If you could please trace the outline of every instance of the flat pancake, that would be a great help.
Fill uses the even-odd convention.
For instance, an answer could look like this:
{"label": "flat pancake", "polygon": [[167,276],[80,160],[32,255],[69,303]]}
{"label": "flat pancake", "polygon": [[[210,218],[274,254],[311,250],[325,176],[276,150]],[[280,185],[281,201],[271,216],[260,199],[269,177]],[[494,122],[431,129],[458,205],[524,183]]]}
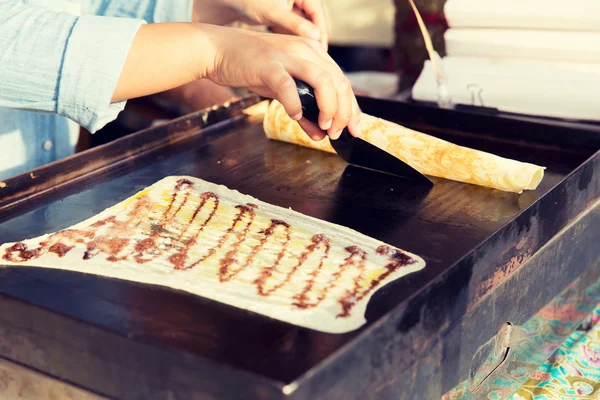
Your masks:
{"label": "flat pancake", "polygon": [[[363,139],[392,154],[426,175],[488,187],[510,192],[521,193],[525,190],[535,190],[544,177],[544,167],[500,157],[489,153],[460,146],[440,139],[367,114],[362,113],[360,123],[363,134]],[[281,104],[273,100],[267,109],[263,122],[263,127],[267,137],[328,152],[335,153],[327,137],[321,141],[315,142],[308,137],[297,122],[290,118]]]}
{"label": "flat pancake", "polygon": [[405,275],[423,268],[426,264],[421,258],[344,227],[325,222],[287,209],[270,205],[236,191],[192,177],[167,177],[133,196],[89,219],[64,230],[32,239],[0,246],[3,264],[43,267],[68,270],[170,287],[191,293],[296,325],[331,333],[340,333],[357,329],[365,323],[364,313],[368,302],[374,292],[386,284]]}

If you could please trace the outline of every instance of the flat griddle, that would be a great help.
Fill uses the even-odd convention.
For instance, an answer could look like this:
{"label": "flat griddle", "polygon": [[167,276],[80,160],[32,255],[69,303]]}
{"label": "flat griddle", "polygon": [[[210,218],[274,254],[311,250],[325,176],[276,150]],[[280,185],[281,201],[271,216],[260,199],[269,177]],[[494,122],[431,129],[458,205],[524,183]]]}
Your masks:
{"label": "flat griddle", "polygon": [[[590,282],[598,278],[598,270],[588,268],[599,255],[600,215],[596,202],[600,193],[600,135],[596,132],[365,98],[359,99],[362,110],[462,145],[548,167],[539,189],[519,195],[435,178],[431,191],[396,177],[352,167],[335,155],[266,139],[260,123],[252,123],[240,110],[259,100],[252,96],[222,107],[200,112],[128,136],[6,181],[7,186],[0,190],[0,243],[16,241],[63,229],[104,210],[168,175],[191,175],[252,195],[263,201],[346,226],[423,257],[427,264],[424,270],[387,285],[373,297],[367,311],[368,322],[362,329],[342,335],[327,334],[297,327],[171,289],[64,271],[21,267],[0,269],[0,356],[109,398],[311,399],[434,398],[466,378],[473,354],[508,321],[521,324],[577,278],[585,275]],[[539,260],[540,249],[553,245],[551,239],[566,229],[574,249],[566,245],[554,250],[552,262]]]}

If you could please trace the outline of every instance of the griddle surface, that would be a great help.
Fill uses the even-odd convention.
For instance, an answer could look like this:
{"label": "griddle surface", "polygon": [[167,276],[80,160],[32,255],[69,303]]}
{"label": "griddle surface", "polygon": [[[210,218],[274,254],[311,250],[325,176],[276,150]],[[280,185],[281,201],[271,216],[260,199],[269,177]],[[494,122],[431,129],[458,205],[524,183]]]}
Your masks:
{"label": "griddle surface", "polygon": [[[348,168],[337,156],[265,139],[260,125],[243,125],[224,132],[214,132],[209,140],[198,141],[182,153],[157,159],[154,163],[117,177],[71,189],[69,195],[0,224],[0,243],[11,242],[63,229],[96,214],[169,175],[191,175],[238,190],[261,200],[351,228],[421,256],[427,261],[425,269],[386,286],[374,296],[367,311],[368,325],[428,284],[449,267],[546,193],[593,152],[562,152],[557,148],[530,144],[518,146],[508,143],[488,142],[485,137],[446,135],[456,143],[489,150],[521,160],[547,166],[545,177],[538,190],[520,195],[438,179],[429,193],[395,177]],[[343,335],[327,334],[300,328],[175,290],[64,271],[17,267],[0,270],[0,293],[100,326],[128,337],[133,341],[142,341],[179,350],[184,353],[201,356],[283,382],[291,382],[351,340],[360,330]]]}

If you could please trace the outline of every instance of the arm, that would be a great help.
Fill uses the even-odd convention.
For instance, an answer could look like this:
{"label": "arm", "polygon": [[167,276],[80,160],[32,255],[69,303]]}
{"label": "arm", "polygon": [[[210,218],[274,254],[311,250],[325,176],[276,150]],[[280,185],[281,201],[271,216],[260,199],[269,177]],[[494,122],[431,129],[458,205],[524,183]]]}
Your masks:
{"label": "arm", "polygon": [[[234,19],[233,12],[228,12],[222,7],[217,7],[217,1],[208,0],[85,0],[83,13],[88,14],[122,17],[140,18],[150,23],[171,22],[187,22],[191,21],[224,24]],[[179,104],[186,112],[190,112],[208,107],[216,104],[220,104],[236,96],[230,88],[219,86],[206,79],[197,81],[157,94],[157,98],[170,103]],[[214,3],[212,7],[206,3],[210,1]]]}
{"label": "arm", "polygon": [[[297,0],[296,2],[288,0],[172,0],[88,0],[88,6],[86,12],[111,16],[120,16],[141,18],[149,22],[186,22],[191,20],[195,22],[223,25],[242,19],[273,26],[274,31],[279,27],[282,33],[290,33],[319,39],[327,47],[327,25],[321,0]],[[175,102],[193,111],[215,104],[220,104],[234,97],[234,93],[230,88],[216,85],[208,80],[199,80],[159,94],[159,97],[171,102]]]}
{"label": "arm", "polygon": [[198,25],[182,23],[149,24],[141,27],[135,37],[111,100],[119,101],[153,94],[168,90],[207,76],[207,68],[211,61],[210,55],[215,53],[213,47]]}
{"label": "arm", "polygon": [[[277,98],[294,118],[301,119],[301,106],[292,76],[303,80],[314,87],[321,112],[320,125],[335,139],[347,124],[351,132],[358,135],[358,108],[349,83],[339,68],[317,42],[297,37],[251,32],[211,25],[180,23],[145,25],[139,20],[90,16],[76,18],[68,14],[53,12],[41,7],[26,6],[18,2],[0,3],[0,106],[57,113],[72,119],[93,132],[115,118],[124,106],[121,100],[160,92],[200,78],[207,78],[220,85],[248,88],[266,97]],[[320,136],[322,132],[314,132],[313,138]]]}
{"label": "arm", "polygon": [[218,84],[236,87],[246,87],[262,96],[278,99],[292,118],[299,121],[311,137],[318,139],[323,137],[322,132],[312,129],[302,117],[302,108],[293,77],[303,80],[314,88],[320,112],[319,125],[334,139],[338,138],[343,128],[347,126],[352,134],[360,136],[359,109],[350,84],[340,69],[317,41],[291,36],[248,31],[203,24],[172,23],[147,25],[141,28],[135,38],[113,96],[113,101],[148,95],[166,90],[198,79],[207,78]]}

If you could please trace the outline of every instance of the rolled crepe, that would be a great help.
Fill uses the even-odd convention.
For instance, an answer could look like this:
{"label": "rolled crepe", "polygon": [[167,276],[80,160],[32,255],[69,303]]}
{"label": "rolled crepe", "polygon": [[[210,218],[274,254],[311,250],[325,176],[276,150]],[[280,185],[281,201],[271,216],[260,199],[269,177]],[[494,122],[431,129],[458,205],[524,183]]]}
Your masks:
{"label": "rolled crepe", "polygon": [[[426,175],[498,189],[503,191],[521,193],[525,190],[535,190],[543,178],[545,167],[504,158],[481,151],[456,145],[440,139],[367,114],[362,113],[360,125],[363,133],[363,139],[392,154],[422,173]],[[296,144],[332,153],[336,152],[327,138],[319,142],[311,140],[296,121],[292,120],[278,101],[272,101],[268,108],[263,121],[264,130],[268,138]]]}

